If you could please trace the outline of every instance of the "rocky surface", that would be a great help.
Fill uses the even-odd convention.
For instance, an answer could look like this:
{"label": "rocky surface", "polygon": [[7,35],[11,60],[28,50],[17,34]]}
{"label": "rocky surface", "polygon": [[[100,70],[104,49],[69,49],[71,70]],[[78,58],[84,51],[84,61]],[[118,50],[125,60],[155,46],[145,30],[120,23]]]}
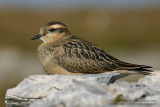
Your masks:
{"label": "rocky surface", "polygon": [[28,107],[26,106],[35,107],[100,107],[113,106],[111,105],[118,106],[139,105],[144,106],[148,105],[149,106],[158,106],[160,95],[160,72],[156,71],[158,72],[153,72],[152,74],[140,79],[138,82],[134,82],[130,83],[118,80],[116,80],[127,75],[121,74],[114,72],[102,74],[79,75],[40,75],[30,76],[24,79],[17,87],[7,90],[6,97],[6,103],[8,107]]}

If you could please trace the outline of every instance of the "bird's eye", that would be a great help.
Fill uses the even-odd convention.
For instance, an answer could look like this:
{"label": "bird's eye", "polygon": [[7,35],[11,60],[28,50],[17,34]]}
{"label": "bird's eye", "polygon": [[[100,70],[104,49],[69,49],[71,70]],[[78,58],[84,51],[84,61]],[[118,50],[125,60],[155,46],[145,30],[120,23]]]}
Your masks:
{"label": "bird's eye", "polygon": [[56,29],[53,28],[48,31],[53,32],[56,30]]}

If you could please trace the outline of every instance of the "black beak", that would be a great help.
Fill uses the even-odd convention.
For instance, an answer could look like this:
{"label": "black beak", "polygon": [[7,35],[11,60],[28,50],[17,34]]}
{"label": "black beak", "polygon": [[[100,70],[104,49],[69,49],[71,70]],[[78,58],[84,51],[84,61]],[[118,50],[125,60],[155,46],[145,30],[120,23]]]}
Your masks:
{"label": "black beak", "polygon": [[38,34],[37,35],[31,38],[31,40],[39,39],[42,35]]}

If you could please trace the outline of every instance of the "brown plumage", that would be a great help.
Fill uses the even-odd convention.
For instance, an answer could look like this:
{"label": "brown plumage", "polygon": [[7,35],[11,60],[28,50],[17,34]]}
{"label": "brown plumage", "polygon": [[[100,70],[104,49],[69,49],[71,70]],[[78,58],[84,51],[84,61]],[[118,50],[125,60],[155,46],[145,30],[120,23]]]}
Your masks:
{"label": "brown plumage", "polygon": [[47,74],[91,74],[100,73],[117,70],[132,70],[144,72],[147,71],[151,71],[146,69],[147,68],[151,68],[150,66],[133,64],[124,62],[112,56],[107,53],[102,49],[92,43],[91,43],[80,38],[72,35],[68,29],[66,25],[60,22],[52,21],[53,22],[49,22],[41,27],[40,32],[38,35],[33,37],[32,40],[40,38],[44,43],[41,44],[38,49],[40,59],[42,63],[44,69]]}

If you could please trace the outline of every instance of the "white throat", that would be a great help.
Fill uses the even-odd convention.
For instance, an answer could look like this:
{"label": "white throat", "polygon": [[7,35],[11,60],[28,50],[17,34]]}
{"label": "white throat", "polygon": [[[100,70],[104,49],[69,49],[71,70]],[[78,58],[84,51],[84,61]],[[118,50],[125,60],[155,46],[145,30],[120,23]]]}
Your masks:
{"label": "white throat", "polygon": [[41,37],[40,40],[41,40],[45,43],[47,42]]}

